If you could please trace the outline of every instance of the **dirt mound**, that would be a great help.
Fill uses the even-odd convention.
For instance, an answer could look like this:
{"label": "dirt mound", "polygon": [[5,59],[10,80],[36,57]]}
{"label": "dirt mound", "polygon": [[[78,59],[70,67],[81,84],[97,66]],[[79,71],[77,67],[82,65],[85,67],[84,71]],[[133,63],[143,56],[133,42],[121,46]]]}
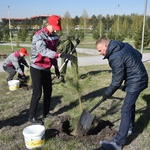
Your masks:
{"label": "dirt mound", "polygon": [[49,129],[52,131],[48,134],[51,134],[51,137],[61,138],[62,140],[66,140],[75,139],[79,140],[85,144],[88,144],[93,145],[97,148],[101,145],[98,143],[102,140],[111,139],[116,133],[116,129],[115,131],[112,127],[114,126],[111,122],[102,120],[98,118],[95,118],[91,127],[88,131],[83,130],[82,126],[78,123],[76,129],[73,129],[71,125],[71,117],[68,115],[62,115],[60,116],[54,117],[51,124],[50,123]]}

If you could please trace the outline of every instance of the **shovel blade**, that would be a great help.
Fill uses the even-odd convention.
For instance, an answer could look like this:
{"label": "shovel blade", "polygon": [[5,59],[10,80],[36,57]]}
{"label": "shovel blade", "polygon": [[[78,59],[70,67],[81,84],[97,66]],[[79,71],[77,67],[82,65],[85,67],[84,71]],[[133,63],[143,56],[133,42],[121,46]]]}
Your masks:
{"label": "shovel blade", "polygon": [[84,129],[89,129],[95,117],[96,116],[94,116],[85,110],[84,109],[80,117],[79,121],[81,125],[82,125]]}

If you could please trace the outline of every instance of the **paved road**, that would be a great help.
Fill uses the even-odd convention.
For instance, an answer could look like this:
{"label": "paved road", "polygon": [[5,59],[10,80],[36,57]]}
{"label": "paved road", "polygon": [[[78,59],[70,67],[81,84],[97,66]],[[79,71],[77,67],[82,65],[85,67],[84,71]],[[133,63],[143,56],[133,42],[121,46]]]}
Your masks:
{"label": "paved road", "polygon": [[[102,60],[102,57],[98,56],[92,56],[88,57],[78,57],[78,65],[81,66],[87,66],[94,65],[103,64],[107,64],[107,60]],[[0,72],[3,72],[4,71],[2,67],[3,62],[0,62]],[[59,58],[58,61],[59,66],[61,66],[61,63]],[[71,65],[69,61],[68,66],[69,68]]]}
{"label": "paved road", "polygon": [[[77,48],[77,50],[76,48],[77,52],[91,54],[90,56],[80,57],[78,57],[78,65],[81,66],[86,66],[97,65],[104,64],[108,64],[108,61],[106,60],[107,59],[103,60],[103,56],[99,55],[97,51],[97,50],[90,49],[92,50],[87,49],[89,50],[85,49]],[[143,62],[150,62],[150,53],[144,53],[143,56]],[[0,72],[3,72],[4,71],[2,67],[2,63],[4,62],[0,62]],[[58,61],[59,66],[61,65],[60,60],[59,58]],[[68,66],[70,66],[70,62],[69,61]]]}
{"label": "paved road", "polygon": [[[77,50],[76,48],[77,52],[83,53],[90,54],[90,57],[89,55],[85,57],[78,57],[78,65],[81,66],[86,66],[95,65],[102,64],[106,64],[108,63],[107,60],[103,60],[103,56],[100,56],[97,51],[97,50],[90,49],[92,50],[90,50],[77,48]],[[0,72],[3,72],[4,71],[2,67],[3,62],[1,60],[0,63]],[[60,60],[62,59],[58,59],[58,63],[60,67],[61,66],[61,62]],[[70,62],[69,60],[68,67],[71,66]]]}

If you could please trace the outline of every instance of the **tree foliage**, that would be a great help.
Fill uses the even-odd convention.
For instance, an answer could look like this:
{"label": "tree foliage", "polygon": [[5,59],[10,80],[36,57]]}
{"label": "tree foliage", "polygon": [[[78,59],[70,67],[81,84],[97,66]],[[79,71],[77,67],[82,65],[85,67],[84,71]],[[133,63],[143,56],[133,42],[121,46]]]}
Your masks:
{"label": "tree foliage", "polygon": [[[90,34],[92,35],[94,39],[96,39],[103,36],[108,37],[111,39],[125,40],[123,39],[126,38],[134,39],[136,47],[140,47],[140,42],[142,34],[143,16],[144,15],[140,15],[133,13],[129,15],[124,15],[126,14],[120,15],[116,14],[112,15],[107,14],[106,16],[102,16],[100,13],[98,16],[94,15],[93,14],[90,18],[87,13],[85,9],[80,17],[76,15],[73,19],[68,11],[67,10],[63,17],[61,17],[62,30],[61,35],[70,35],[79,36],[83,39],[86,34]],[[32,17],[31,19],[27,18],[21,21],[16,19],[16,20],[12,19],[11,22],[12,28],[12,32],[18,32],[18,38],[21,42],[25,40],[28,33],[29,31],[32,36],[32,32],[42,27],[43,27],[43,22],[48,18],[44,16],[40,16],[42,17]],[[9,41],[9,39],[8,20],[4,19],[0,22],[0,28],[3,34],[3,40],[8,41]],[[150,35],[150,16],[146,16],[146,28],[144,40],[144,45],[145,47],[148,43]],[[36,29],[32,28],[36,26],[37,27]]]}
{"label": "tree foliage", "polygon": [[3,39],[5,42],[9,42],[9,36],[10,38],[9,33],[9,28],[8,27],[9,26],[5,27],[1,30],[3,35]]}
{"label": "tree foliage", "polygon": [[28,35],[28,30],[25,28],[19,30],[17,35],[18,37],[18,41],[20,41],[24,42],[26,39]]}
{"label": "tree foliage", "polygon": [[0,29],[0,41],[4,40],[3,39],[3,33]]}
{"label": "tree foliage", "polygon": [[[142,26],[140,27],[139,28],[135,34],[134,38],[135,42],[134,41],[135,48],[139,49],[140,48],[142,43],[141,44],[142,38]],[[147,28],[145,28],[144,35],[144,40],[143,47],[144,47],[148,46],[150,42],[150,38]]]}

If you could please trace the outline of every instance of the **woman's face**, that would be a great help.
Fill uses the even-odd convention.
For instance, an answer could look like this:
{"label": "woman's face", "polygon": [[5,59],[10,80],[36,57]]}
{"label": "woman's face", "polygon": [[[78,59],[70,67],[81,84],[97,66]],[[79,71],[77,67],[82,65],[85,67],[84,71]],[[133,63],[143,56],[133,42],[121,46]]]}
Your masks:
{"label": "woman's face", "polygon": [[48,24],[47,27],[47,28],[51,35],[52,34],[57,31],[53,29],[52,25]]}

